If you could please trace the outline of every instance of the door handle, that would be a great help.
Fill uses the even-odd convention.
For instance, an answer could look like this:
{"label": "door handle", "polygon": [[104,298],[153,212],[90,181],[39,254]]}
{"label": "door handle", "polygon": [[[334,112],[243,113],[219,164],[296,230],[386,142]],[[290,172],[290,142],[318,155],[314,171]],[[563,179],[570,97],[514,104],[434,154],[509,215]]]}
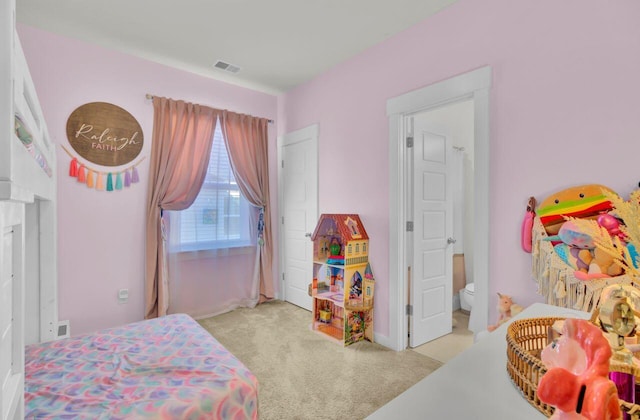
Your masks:
{"label": "door handle", "polygon": [[312,233],[307,232],[306,234],[305,232],[305,237],[309,237],[309,239],[312,235]]}
{"label": "door handle", "polygon": [[451,244],[456,243],[456,239],[449,237],[447,240],[447,244]]}

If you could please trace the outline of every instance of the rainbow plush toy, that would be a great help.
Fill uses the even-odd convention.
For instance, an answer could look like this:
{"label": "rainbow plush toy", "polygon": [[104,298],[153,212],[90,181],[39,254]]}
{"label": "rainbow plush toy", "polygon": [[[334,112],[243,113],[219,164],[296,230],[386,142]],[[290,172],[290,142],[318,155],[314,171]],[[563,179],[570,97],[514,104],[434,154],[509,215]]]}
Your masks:
{"label": "rainbow plush toy", "polygon": [[579,218],[594,218],[603,213],[612,210],[613,206],[611,202],[604,196],[603,190],[616,194],[613,190],[605,186],[597,184],[588,184],[570,188],[556,192],[545,199],[539,206],[536,212],[548,235],[556,235],[565,221],[564,217],[569,216]]}

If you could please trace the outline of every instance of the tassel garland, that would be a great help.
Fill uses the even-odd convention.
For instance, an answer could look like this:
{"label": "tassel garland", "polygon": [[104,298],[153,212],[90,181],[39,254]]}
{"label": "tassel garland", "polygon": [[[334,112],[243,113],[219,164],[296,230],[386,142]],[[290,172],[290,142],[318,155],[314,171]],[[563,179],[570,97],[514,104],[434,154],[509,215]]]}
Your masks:
{"label": "tassel garland", "polygon": [[93,188],[94,186],[94,171],[93,171],[89,169],[88,172],[86,180],[86,184],[88,188]]}
{"label": "tassel garland", "polygon": [[[77,182],[85,184],[89,188],[94,188],[99,191],[108,191],[121,190],[129,187],[133,184],[139,182],[139,175],[136,166],[140,164],[145,158],[140,159],[137,163],[124,170],[117,172],[104,173],[90,168],[81,163],[63,146],[63,148],[71,158],[69,169],[69,176],[77,178]],[[106,186],[104,178],[106,175]]]}
{"label": "tassel garland", "polygon": [[106,190],[109,191],[113,191],[113,184],[112,173],[108,173],[107,178]]}
{"label": "tassel garland", "polygon": [[103,174],[101,173],[97,173],[97,179],[96,186],[96,190],[102,191],[105,189],[104,185]]}
{"label": "tassel garland", "polygon": [[74,177],[76,177],[78,173],[78,162],[76,158],[74,157],[71,161],[69,169],[69,176]]}
{"label": "tassel garland", "polygon": [[115,188],[117,190],[121,190],[123,187],[121,172],[116,175]]}
{"label": "tassel garland", "polygon": [[85,169],[84,165],[81,164],[78,168],[77,177],[77,181],[81,183],[86,183],[86,178]]}

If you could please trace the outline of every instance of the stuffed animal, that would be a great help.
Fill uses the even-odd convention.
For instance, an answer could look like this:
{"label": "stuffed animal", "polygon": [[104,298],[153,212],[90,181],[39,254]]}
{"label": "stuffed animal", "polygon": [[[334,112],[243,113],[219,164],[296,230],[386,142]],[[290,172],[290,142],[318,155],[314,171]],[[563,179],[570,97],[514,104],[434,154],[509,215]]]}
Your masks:
{"label": "stuffed animal", "polygon": [[[562,241],[554,247],[558,256],[566,263],[573,268],[575,277],[581,280],[585,280],[610,277],[621,275],[623,271],[622,267],[614,263],[614,258],[601,249],[595,246],[595,243],[592,237],[581,229],[573,220],[567,220],[560,228],[557,235],[547,237],[543,240],[552,241]],[[615,223],[616,219],[611,216],[603,214],[597,218],[597,222],[607,229],[608,233],[618,234],[620,225]]]}
{"label": "stuffed animal", "polygon": [[588,263],[588,269],[586,272],[582,271],[576,271],[574,275],[581,280],[587,280],[597,278],[601,278],[612,277],[620,275],[623,273],[622,267],[614,263],[614,258],[602,249],[596,247],[592,251],[584,250],[580,250],[580,259]]}
{"label": "stuffed animal", "polygon": [[593,238],[572,220],[568,220],[561,224],[557,234],[555,235],[544,238],[545,241],[561,241],[572,247],[580,249],[593,249],[595,245]]}
{"label": "stuffed animal", "polygon": [[521,229],[521,245],[523,250],[528,253],[532,253],[532,237],[533,221],[536,215],[535,211],[536,203],[535,197],[531,196],[529,199]]}
{"label": "stuffed animal", "polygon": [[497,323],[493,325],[490,325],[486,328],[490,331],[493,331],[499,327],[499,326],[513,317],[519,313],[523,310],[523,306],[513,303],[512,297],[504,294],[498,293],[499,299],[497,307],[499,313]]}
{"label": "stuffed animal", "polygon": [[598,216],[596,220],[598,224],[602,227],[606,229],[611,236],[617,236],[623,241],[626,239],[624,234],[620,228],[621,223],[617,218],[612,215],[608,213],[605,213]]}
{"label": "stuffed animal", "polygon": [[597,218],[598,215],[611,210],[613,206],[603,193],[604,190],[612,194],[617,194],[612,190],[605,186],[597,184],[588,184],[573,187],[553,193],[540,203],[537,213],[546,231],[550,235],[557,234],[560,228],[565,221],[564,216],[568,216],[580,218]]}
{"label": "stuffed animal", "polygon": [[565,263],[574,268],[574,270],[587,273],[589,268],[589,264],[593,258],[591,257],[590,252],[596,247],[592,237],[581,229],[575,222],[568,220],[562,224],[558,231],[557,235],[545,237],[544,241],[561,241],[561,243],[555,246],[556,252]]}

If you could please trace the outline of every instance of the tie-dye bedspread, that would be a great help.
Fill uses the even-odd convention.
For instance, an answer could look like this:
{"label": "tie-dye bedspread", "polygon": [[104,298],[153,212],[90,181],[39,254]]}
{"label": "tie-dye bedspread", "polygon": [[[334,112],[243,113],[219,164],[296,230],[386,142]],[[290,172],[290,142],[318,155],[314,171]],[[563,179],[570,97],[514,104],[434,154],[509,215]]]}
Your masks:
{"label": "tie-dye bedspread", "polygon": [[258,386],[256,377],[192,318],[181,313],[103,330],[98,332],[51,342],[25,346],[25,418],[90,419],[257,419],[258,400],[257,395]]}

